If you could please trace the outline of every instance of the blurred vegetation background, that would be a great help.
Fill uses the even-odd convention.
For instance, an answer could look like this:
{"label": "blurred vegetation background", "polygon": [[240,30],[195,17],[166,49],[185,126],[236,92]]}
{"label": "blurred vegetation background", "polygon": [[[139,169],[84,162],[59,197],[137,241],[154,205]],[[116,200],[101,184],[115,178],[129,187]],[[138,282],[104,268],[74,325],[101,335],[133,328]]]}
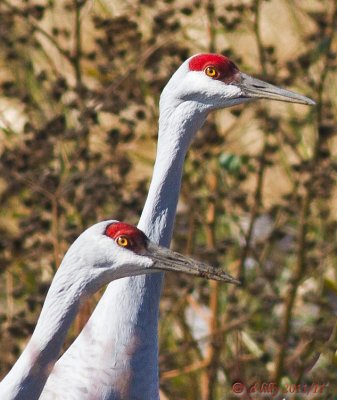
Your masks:
{"label": "blurred vegetation background", "polygon": [[[174,248],[226,268],[232,274],[241,278],[244,284],[238,288],[167,273],[161,304],[160,342],[161,395],[163,399],[236,399],[231,386],[240,381],[248,387],[259,382],[276,382],[294,393],[294,384],[327,384],[321,392],[307,397],[325,399],[337,393],[336,319],[337,305],[337,194],[336,190],[337,160],[336,116],[337,112],[337,5],[335,0],[238,0],[234,1],[206,0],[125,1],[109,0],[1,0],[0,5],[0,323],[0,378],[4,376],[19,355],[34,327],[53,275],[67,248],[81,231],[93,223],[110,217],[136,224],[144,204],[154,161],[157,134],[158,102],[161,90],[181,62],[196,52],[218,52],[229,56],[245,72],[309,96],[317,101],[317,108],[264,101],[214,113],[197,137],[187,157],[173,243]],[[71,331],[66,347],[79,332],[99,298],[99,293],[94,300],[86,304]],[[287,398],[301,398],[290,393]]]}

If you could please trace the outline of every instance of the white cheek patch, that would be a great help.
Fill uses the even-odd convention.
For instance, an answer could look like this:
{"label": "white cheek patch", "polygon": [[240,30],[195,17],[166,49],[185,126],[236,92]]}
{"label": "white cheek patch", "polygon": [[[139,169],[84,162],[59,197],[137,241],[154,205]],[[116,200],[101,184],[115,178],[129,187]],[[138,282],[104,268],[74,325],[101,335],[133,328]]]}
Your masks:
{"label": "white cheek patch", "polygon": [[116,276],[120,277],[124,277],[137,275],[142,274],[149,272],[154,262],[149,258],[145,256],[137,255],[125,249],[121,249],[118,253],[118,259],[113,269]]}
{"label": "white cheek patch", "polygon": [[113,239],[106,237],[101,237],[101,248],[106,250],[102,252],[102,256],[104,252],[104,259],[101,258],[101,262],[119,277],[123,277],[130,276],[143,272],[145,273],[151,267],[153,263],[151,259],[149,258],[135,253],[131,250],[118,246]]}
{"label": "white cheek patch", "polygon": [[226,97],[230,99],[236,98],[242,95],[242,90],[237,86],[229,84],[225,84],[219,81],[215,81],[222,85],[225,85],[226,89],[225,88],[226,93]]}
{"label": "white cheek patch", "polygon": [[238,86],[224,83],[224,82],[207,77],[203,72],[191,71],[185,77],[180,86],[178,91],[182,100],[193,100],[202,103],[212,101],[213,106],[218,107],[225,107],[224,100],[236,99],[244,94]]}

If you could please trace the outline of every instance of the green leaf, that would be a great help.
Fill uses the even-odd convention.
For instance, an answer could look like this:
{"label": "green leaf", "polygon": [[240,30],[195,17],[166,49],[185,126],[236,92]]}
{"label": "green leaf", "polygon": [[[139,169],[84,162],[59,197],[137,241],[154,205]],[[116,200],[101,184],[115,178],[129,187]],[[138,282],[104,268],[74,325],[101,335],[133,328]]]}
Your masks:
{"label": "green leaf", "polygon": [[222,153],[219,157],[219,163],[222,168],[229,172],[234,174],[235,173],[239,172],[240,169],[242,165],[242,162],[241,157],[234,154],[228,153]]}

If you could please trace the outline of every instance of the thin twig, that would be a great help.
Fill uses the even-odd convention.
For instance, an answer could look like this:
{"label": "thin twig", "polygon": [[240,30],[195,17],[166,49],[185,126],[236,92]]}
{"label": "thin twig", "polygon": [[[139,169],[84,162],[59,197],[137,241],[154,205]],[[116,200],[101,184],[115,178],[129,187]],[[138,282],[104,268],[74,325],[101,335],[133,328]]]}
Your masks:
{"label": "thin twig", "polygon": [[[245,280],[245,261],[249,253],[254,229],[254,225],[260,210],[262,198],[262,194],[266,165],[266,155],[268,144],[268,132],[264,132],[264,139],[263,148],[259,160],[257,179],[254,197],[254,202],[251,209],[249,226],[245,238],[245,245],[241,253],[240,264],[238,274],[238,278],[243,284]],[[261,70],[264,75],[266,74],[266,61],[264,49],[260,32],[260,0],[255,0],[254,7],[255,14],[254,23],[254,31],[258,49],[260,66]]]}
{"label": "thin twig", "polygon": [[197,370],[202,369],[208,366],[209,362],[209,361],[206,357],[204,360],[198,361],[185,367],[176,369],[161,373],[161,379],[164,380],[170,379],[193,372]]}
{"label": "thin twig", "polygon": [[[211,314],[209,321],[209,330],[211,335],[211,339],[207,347],[205,361],[207,367],[202,376],[201,398],[204,400],[213,400],[217,382],[218,367],[220,360],[221,350],[222,344],[215,333],[219,328],[219,283],[215,281],[210,281],[210,295],[209,306]],[[208,177],[208,193],[212,193],[208,202],[205,228],[206,238],[206,244],[209,251],[216,251],[216,196],[212,195],[218,192],[218,175],[214,170]],[[209,52],[215,52],[216,42],[215,44],[216,36],[215,25],[216,21],[215,8],[215,4],[213,0],[208,0],[206,4],[206,12],[208,24],[209,44]]]}
{"label": "thin twig", "polygon": [[81,5],[78,0],[74,0],[75,14],[75,42],[73,55],[72,59],[75,72],[76,80],[76,85],[79,90],[82,86],[82,75],[81,68],[82,46],[81,23]]}

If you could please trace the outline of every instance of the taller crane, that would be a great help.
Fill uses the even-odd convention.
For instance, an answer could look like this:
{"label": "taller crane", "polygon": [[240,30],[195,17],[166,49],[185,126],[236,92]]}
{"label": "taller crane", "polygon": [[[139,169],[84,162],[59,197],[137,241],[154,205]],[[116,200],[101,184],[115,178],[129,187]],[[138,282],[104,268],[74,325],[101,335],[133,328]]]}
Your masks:
{"label": "taller crane", "polygon": [[[163,272],[149,276],[132,277],[113,282],[109,285],[88,322],[79,336],[56,364],[40,399],[71,399],[96,400],[145,399],[154,400],[159,399],[158,356],[158,324],[159,304],[163,278]],[[138,226],[156,243],[166,246],[170,244],[180,189],[184,160],[191,142],[211,111],[253,101],[259,99],[266,99],[311,105],[315,104],[310,98],[279,88],[245,74],[226,56],[215,54],[198,54],[185,61],[173,75],[161,94],[157,155],[148,196]],[[119,311],[111,314],[111,308]],[[68,392],[62,391],[65,386]]]}

